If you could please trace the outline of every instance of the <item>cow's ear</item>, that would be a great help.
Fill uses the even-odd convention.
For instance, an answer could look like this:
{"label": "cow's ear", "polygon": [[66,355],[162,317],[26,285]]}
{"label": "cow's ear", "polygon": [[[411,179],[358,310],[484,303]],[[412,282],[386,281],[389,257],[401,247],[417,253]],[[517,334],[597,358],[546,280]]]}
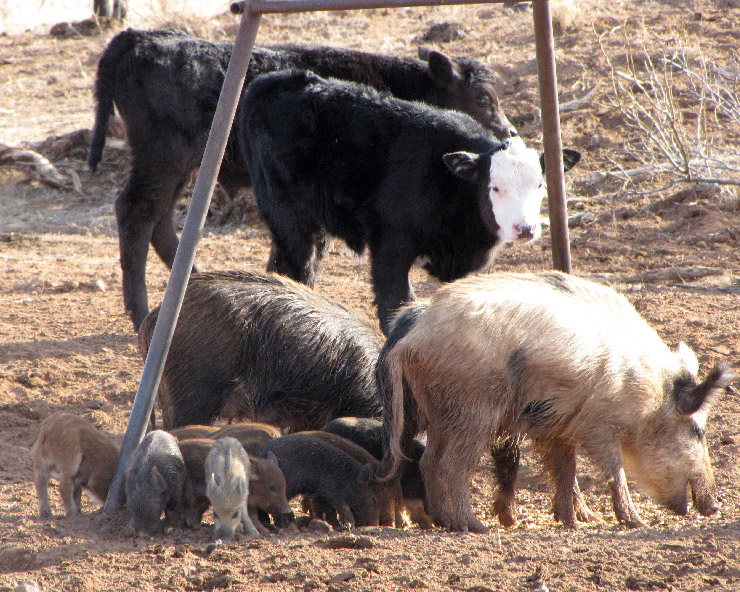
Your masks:
{"label": "cow's ear", "polygon": [[[562,150],[563,154],[563,160],[564,172],[568,171],[580,161],[581,157],[581,153],[576,150],[566,148]],[[541,167],[543,174],[545,171],[545,165],[544,152],[540,154],[540,161]]]}
{"label": "cow's ear", "polygon": [[419,46],[418,49],[418,55],[419,59],[424,61],[428,61],[429,57],[429,55],[432,51],[431,47],[427,46]]}
{"label": "cow's ear", "polygon": [[456,152],[443,155],[443,160],[452,173],[461,178],[467,181],[473,182],[477,182],[479,175],[479,168],[478,166],[480,158],[479,154],[464,152]]}
{"label": "cow's ear", "polygon": [[428,70],[431,77],[438,86],[444,88],[448,87],[452,82],[456,75],[455,66],[451,59],[443,53],[433,50],[428,53],[427,59],[428,65]]}
{"label": "cow's ear", "polygon": [[581,159],[581,153],[577,150],[565,148],[563,149],[563,153],[564,171],[567,172],[577,164]]}

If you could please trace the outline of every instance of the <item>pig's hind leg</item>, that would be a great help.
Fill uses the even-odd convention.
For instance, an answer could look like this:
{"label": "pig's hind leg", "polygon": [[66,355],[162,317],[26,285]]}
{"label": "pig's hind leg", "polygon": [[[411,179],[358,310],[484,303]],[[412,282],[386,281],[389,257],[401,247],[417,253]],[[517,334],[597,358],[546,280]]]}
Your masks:
{"label": "pig's hind leg", "polygon": [[59,484],[59,490],[65,509],[67,516],[75,516],[79,514],[80,510],[79,505],[76,504],[75,499],[75,483],[73,477],[64,474],[60,479]]}
{"label": "pig's hind leg", "polygon": [[38,501],[40,517],[43,519],[48,519],[52,517],[48,492],[48,486],[51,475],[51,468],[44,462],[42,461],[37,464],[35,472],[35,485]]}

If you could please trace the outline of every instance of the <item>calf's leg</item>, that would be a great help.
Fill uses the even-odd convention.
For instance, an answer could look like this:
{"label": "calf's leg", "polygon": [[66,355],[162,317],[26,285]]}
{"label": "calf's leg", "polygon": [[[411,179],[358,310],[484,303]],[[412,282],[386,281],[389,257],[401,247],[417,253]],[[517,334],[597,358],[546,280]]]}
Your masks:
{"label": "calf's leg", "polygon": [[415,299],[414,293],[408,278],[409,271],[416,257],[415,253],[405,236],[390,235],[373,239],[370,244],[371,260],[371,274],[377,309],[381,329],[386,336],[389,332],[392,315],[405,303]]}
{"label": "calf's leg", "polygon": [[146,283],[146,267],[149,243],[155,240],[155,248],[167,266],[171,267],[178,244],[172,220],[174,204],[177,196],[177,192],[183,183],[176,172],[162,177],[163,173],[159,172],[154,176],[149,176],[146,171],[133,169],[127,184],[116,199],[115,208],[119,238],[120,262],[122,270],[124,303],[126,312],[131,319],[136,331],[148,312],[148,301]]}

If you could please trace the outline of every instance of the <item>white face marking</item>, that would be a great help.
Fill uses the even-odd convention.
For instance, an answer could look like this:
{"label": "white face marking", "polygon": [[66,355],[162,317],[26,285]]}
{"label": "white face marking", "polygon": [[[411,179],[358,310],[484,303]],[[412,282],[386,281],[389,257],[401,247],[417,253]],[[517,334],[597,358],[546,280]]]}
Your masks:
{"label": "white face marking", "polygon": [[499,227],[499,238],[507,242],[536,240],[541,235],[540,216],[540,207],[546,192],[538,153],[534,149],[526,147],[522,139],[517,137],[510,140],[509,147],[492,154],[489,177],[489,198],[495,219]]}

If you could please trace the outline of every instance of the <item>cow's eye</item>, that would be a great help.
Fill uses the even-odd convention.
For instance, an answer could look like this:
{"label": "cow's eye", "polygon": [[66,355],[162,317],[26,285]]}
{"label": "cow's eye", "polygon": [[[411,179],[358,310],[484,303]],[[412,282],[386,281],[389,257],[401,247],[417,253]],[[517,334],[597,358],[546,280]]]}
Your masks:
{"label": "cow's eye", "polygon": [[476,102],[478,106],[485,108],[487,108],[491,106],[491,99],[489,95],[487,94],[481,94],[476,98]]}
{"label": "cow's eye", "polygon": [[499,193],[500,190],[499,189],[497,186],[492,186],[491,189],[493,192],[498,193]]}

